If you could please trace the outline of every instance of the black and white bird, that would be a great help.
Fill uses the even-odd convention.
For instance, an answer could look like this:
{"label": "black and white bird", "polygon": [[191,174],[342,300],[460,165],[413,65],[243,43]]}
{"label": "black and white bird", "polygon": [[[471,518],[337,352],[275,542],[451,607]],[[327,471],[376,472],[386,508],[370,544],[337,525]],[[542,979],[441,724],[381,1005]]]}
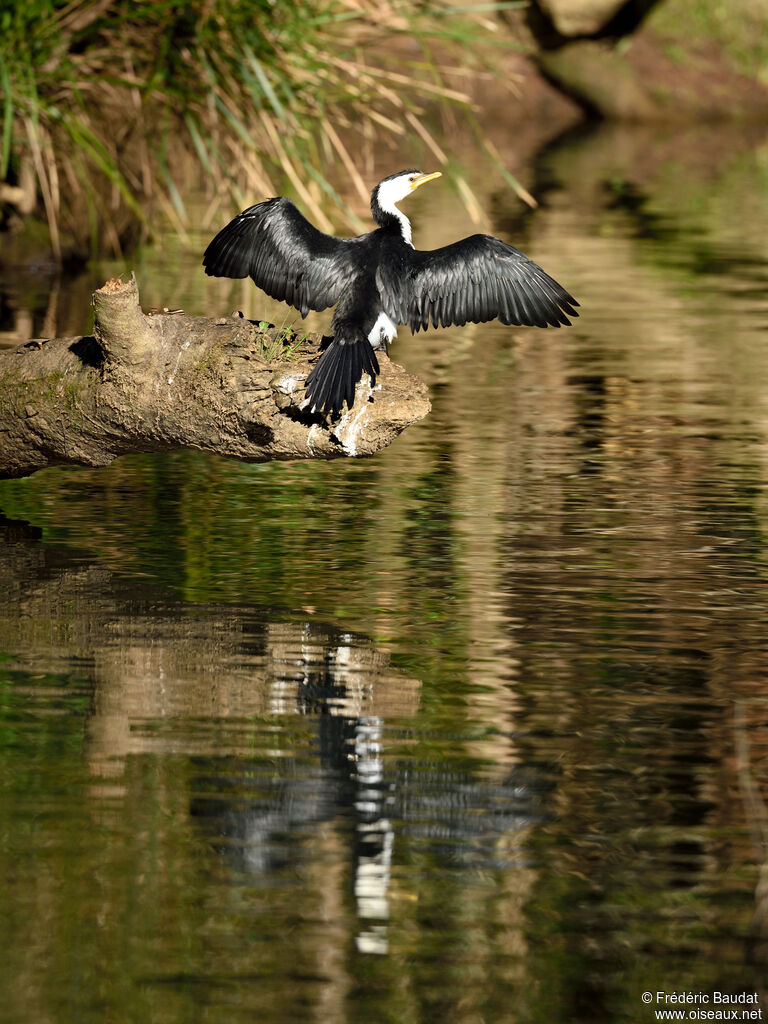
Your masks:
{"label": "black and white bird", "polygon": [[306,395],[311,409],[334,414],[353,406],[356,384],[366,372],[373,386],[380,371],[375,351],[383,349],[395,338],[397,326],[407,324],[414,333],[429,326],[442,327],[499,320],[505,324],[543,327],[569,325],[579,303],[556,281],[518,250],[495,237],[478,233],[433,251],[413,248],[410,223],[396,205],[421,186],[441,175],[410,169],[386,177],[372,190],[371,209],[377,229],[353,238],[337,238],[316,229],[287,197],[273,198],[248,208],[218,233],[207,248],[202,261],[208,276],[251,279],[267,294],[296,308],[304,318],[310,309],[320,311],[336,305],[330,328],[334,337],[306,379]]}

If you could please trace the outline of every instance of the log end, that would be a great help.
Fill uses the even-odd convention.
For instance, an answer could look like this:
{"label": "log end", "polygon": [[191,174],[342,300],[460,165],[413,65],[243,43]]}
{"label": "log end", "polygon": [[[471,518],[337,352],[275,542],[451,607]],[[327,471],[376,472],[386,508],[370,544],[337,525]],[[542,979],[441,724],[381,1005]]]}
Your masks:
{"label": "log end", "polygon": [[303,455],[318,458],[361,457],[373,455],[390,445],[404,430],[427,416],[431,408],[426,384],[389,359],[385,354],[379,352],[380,374],[374,387],[366,372],[358,383],[352,408],[345,407],[341,415],[330,417],[308,411],[304,385],[310,365],[304,363],[293,368],[290,372],[276,373],[272,381],[273,396],[282,418],[292,420],[297,432],[291,438]]}

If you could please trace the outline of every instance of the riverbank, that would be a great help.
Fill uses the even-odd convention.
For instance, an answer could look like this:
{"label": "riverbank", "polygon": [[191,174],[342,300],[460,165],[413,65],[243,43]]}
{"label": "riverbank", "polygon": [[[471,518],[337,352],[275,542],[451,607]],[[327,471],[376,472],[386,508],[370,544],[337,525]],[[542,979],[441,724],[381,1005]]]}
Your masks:
{"label": "riverbank", "polygon": [[[233,31],[192,25],[166,27],[167,39],[206,75],[205,55],[189,41],[206,38],[212,48],[228,46],[228,66],[244,76],[244,91],[223,93],[218,82],[169,104],[176,58],[157,65],[165,77],[158,87],[139,68],[109,83],[103,94],[87,84],[68,96],[65,79],[58,114],[51,107],[51,126],[30,129],[31,116],[8,104],[17,120],[9,133],[0,179],[0,227],[4,228],[1,261],[7,272],[81,262],[98,255],[121,254],[166,223],[182,234],[193,223],[207,225],[257,196],[292,191],[310,217],[326,231],[364,231],[370,183],[398,166],[422,162],[453,168],[454,186],[471,201],[460,167],[462,153],[477,148],[525,201],[527,184],[519,178],[534,153],[579,125],[598,120],[664,123],[737,122],[753,137],[768,121],[768,47],[763,16],[754,0],[738,0],[724,19],[695,0],[663,0],[651,7],[608,0],[537,0],[524,8],[458,16],[447,13],[410,23],[361,8],[333,37],[324,30],[311,36],[312,58],[276,73],[270,61],[282,54],[281,30],[296,40],[297,25],[274,26],[269,61],[263,52],[251,72],[235,59]],[[79,104],[91,135],[76,137],[67,119]],[[201,210],[189,201],[200,189],[208,197]],[[109,36],[90,25],[88,41],[102,41]],[[70,58],[77,73],[88,48]],[[301,89],[290,92],[291,75],[302,81]],[[313,74],[325,91],[306,87]],[[332,40],[345,52],[322,50]],[[72,28],[69,43],[85,45]],[[124,17],[118,30],[134,29]]]}

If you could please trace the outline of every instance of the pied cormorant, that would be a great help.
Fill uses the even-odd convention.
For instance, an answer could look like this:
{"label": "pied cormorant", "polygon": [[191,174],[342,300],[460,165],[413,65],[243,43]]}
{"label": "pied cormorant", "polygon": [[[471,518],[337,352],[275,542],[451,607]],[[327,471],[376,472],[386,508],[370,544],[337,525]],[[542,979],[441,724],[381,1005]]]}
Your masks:
{"label": "pied cormorant", "polygon": [[287,197],[273,198],[248,208],[219,232],[206,249],[202,262],[209,276],[252,279],[267,295],[292,305],[305,317],[310,309],[319,311],[337,305],[331,323],[333,338],[306,379],[306,395],[312,410],[340,413],[345,401],[351,409],[357,383],[365,371],[374,385],[380,368],[374,350],[387,348],[399,325],[408,324],[412,332],[428,328],[430,319],[436,328],[498,319],[505,324],[543,327],[569,325],[579,303],[558,283],[521,252],[492,236],[477,234],[435,250],[419,251],[412,246],[410,222],[395,205],[427,182],[441,175],[410,169],[386,177],[372,190],[371,211],[378,228],[355,238],[337,238],[317,230]]}

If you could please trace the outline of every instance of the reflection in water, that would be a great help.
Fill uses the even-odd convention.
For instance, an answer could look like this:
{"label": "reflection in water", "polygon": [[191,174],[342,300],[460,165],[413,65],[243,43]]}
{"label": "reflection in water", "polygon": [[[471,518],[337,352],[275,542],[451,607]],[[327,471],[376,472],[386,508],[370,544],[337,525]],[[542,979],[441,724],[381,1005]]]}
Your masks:
{"label": "reflection in water", "polygon": [[[3,511],[43,528],[45,543],[7,526],[0,571],[9,582],[0,599],[0,713],[0,869],[11,882],[0,895],[12,940],[0,977],[12,1014],[25,1019],[78,1019],[205,1020],[440,1021],[642,1021],[641,991],[762,991],[768,955],[765,884],[768,777],[768,558],[768,347],[768,222],[763,153],[739,140],[719,140],[716,155],[698,139],[608,130],[568,140],[538,158],[540,210],[524,218],[501,190],[487,197],[488,229],[505,232],[583,299],[583,315],[569,332],[517,332],[491,325],[398,340],[397,356],[432,386],[433,414],[379,457],[360,463],[246,466],[189,453],[122,460],[101,471],[54,470],[0,487]],[[252,316],[281,313],[247,306],[236,286],[206,283],[194,294],[192,266],[181,261],[157,277],[165,301],[200,312],[240,305]],[[471,231],[450,192],[434,192],[413,216],[419,245],[435,245]]]}
{"label": "reflection in water", "polygon": [[[360,818],[357,824],[358,839],[355,878],[355,892],[358,916],[366,922],[385,921],[389,915],[387,897],[395,833],[387,816],[387,807],[394,803],[394,797],[384,786],[383,764],[381,758],[381,719],[369,718],[356,724],[354,742],[357,791],[354,806]],[[369,929],[357,935],[357,947],[361,952],[386,953],[388,948],[384,926],[371,923]]]}
{"label": "reflection in water", "polygon": [[[233,883],[267,892],[285,887],[285,875],[317,875],[304,894],[324,892],[328,836],[346,847],[350,880],[336,879],[336,898],[343,907],[346,889],[354,900],[355,944],[360,956],[388,953],[393,854],[399,842],[416,843],[424,855],[485,872],[517,864],[524,831],[541,818],[543,788],[535,773],[514,771],[498,783],[486,784],[467,768],[448,769],[446,763],[407,749],[420,735],[411,725],[419,711],[420,684],[361,637],[305,621],[288,621],[248,607],[192,605],[171,601],[163,591],[121,577],[81,557],[43,546],[36,530],[4,520],[0,568],[7,587],[0,599],[0,647],[11,654],[2,677],[10,702],[4,717],[6,726],[21,718],[40,731],[53,698],[72,725],[83,724],[83,776],[74,785],[78,809],[44,841],[69,850],[68,829],[82,830],[81,813],[91,814],[101,839],[80,854],[86,864],[107,858],[97,870],[107,891],[124,883],[124,867],[114,873],[112,846],[126,827],[153,834],[159,844],[178,843],[154,817],[170,813],[184,839],[166,867],[143,866],[165,891],[172,862],[181,876],[219,874],[215,860],[206,868],[205,851],[209,848]],[[187,768],[150,784],[161,789],[146,802],[135,789],[135,759],[148,766],[159,757],[171,766],[182,757]],[[173,930],[193,927],[178,910],[174,925],[161,925],[157,938],[174,948]],[[53,801],[57,784],[44,763],[35,789]],[[99,913],[92,894],[75,885],[77,907]],[[63,900],[51,898],[60,927],[66,926],[70,892]],[[188,791],[190,832],[177,800]],[[225,923],[234,911],[226,902],[213,913]],[[53,955],[46,936],[34,943],[42,955]],[[174,811],[161,792],[172,783]],[[168,976],[154,966],[151,985]],[[109,898],[113,916],[120,901],[115,891]],[[19,937],[28,929],[16,921]]]}

